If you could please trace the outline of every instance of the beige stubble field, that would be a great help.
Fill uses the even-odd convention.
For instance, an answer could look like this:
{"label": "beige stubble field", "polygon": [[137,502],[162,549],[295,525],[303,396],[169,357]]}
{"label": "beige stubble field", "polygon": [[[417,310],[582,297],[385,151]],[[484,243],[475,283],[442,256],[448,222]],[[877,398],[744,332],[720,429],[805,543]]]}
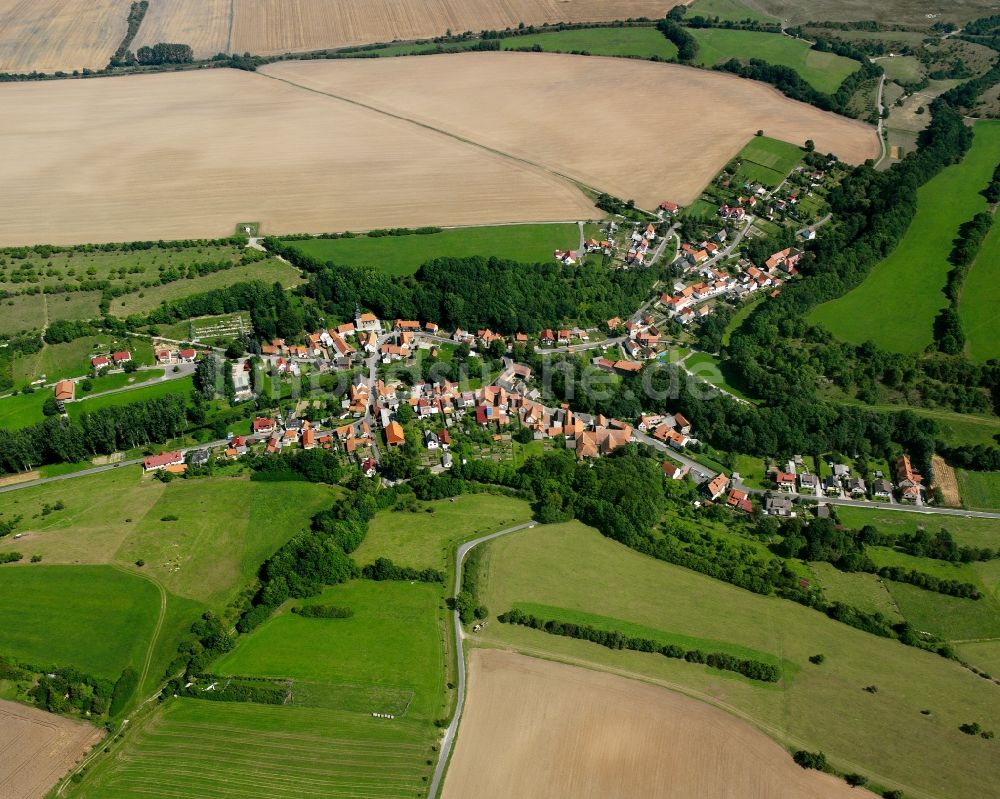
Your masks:
{"label": "beige stubble field", "polygon": [[137,40],[137,45],[167,41],[191,44],[197,57],[208,57],[222,51],[264,55],[441,36],[450,30],[454,33],[515,27],[521,22],[538,25],[559,22],[594,22],[643,16],[654,18],[661,17],[674,3],[655,0],[238,0],[157,0],[151,6]]}
{"label": "beige stubble field", "polygon": [[851,788],[831,776],[798,768],[785,750],[745,722],[696,700],[638,681],[498,650],[474,649],[469,653],[469,696],[442,795],[443,799],[530,797],[553,799],[602,799],[641,797],[648,799],[689,799],[696,796],[724,799],[870,799],[870,792]]}
{"label": "beige stubble field", "polygon": [[35,71],[50,73],[61,70],[69,72],[86,68],[99,69],[106,66],[126,32],[130,0],[0,0],[0,72],[23,73]]}
{"label": "beige stubble field", "polygon": [[64,718],[12,702],[0,700],[0,796],[4,799],[41,799],[81,756],[100,740],[103,734],[98,728],[85,723]]}
{"label": "beige stubble field", "polygon": [[541,170],[411,124],[244,71],[215,70],[97,80],[0,85],[0,147],[6,156],[0,163],[0,245],[222,236],[231,234],[237,221],[261,221],[266,232],[319,231],[430,224],[452,225],[589,218],[598,213],[575,186]]}
{"label": "beige stubble field", "polygon": [[769,135],[798,144],[812,138],[820,152],[832,152],[852,164],[877,155],[880,147],[873,127],[787,99],[771,87],[723,73],[632,60],[537,53],[499,52],[348,61],[288,61],[265,66],[263,73],[341,97],[430,126],[535,163],[650,209],[667,199],[686,204],[694,200],[713,175],[761,128]]}

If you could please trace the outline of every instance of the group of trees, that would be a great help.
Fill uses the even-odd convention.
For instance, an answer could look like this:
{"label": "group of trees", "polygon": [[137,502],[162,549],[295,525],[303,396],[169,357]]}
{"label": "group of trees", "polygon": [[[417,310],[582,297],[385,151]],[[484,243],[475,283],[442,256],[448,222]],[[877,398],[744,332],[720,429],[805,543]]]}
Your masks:
{"label": "group of trees", "polygon": [[428,568],[420,570],[410,567],[403,567],[396,564],[389,558],[379,557],[374,562],[362,568],[361,574],[364,578],[379,581],[397,581],[444,582],[444,576],[439,570]]}
{"label": "group of trees", "polygon": [[0,657],[0,679],[16,684],[30,683],[31,687],[27,691],[26,698],[42,709],[54,713],[74,713],[96,720],[108,715],[114,687],[110,681],[96,678],[71,667],[42,667],[19,663],[8,657]]}
{"label": "group of trees", "polygon": [[298,449],[270,455],[257,455],[242,459],[254,472],[251,479],[260,479],[272,481],[293,480],[301,480],[317,483],[338,484],[344,475],[344,465],[336,451],[317,448],[308,450]]}
{"label": "group of trees", "polygon": [[499,616],[499,622],[525,626],[552,634],[589,641],[609,648],[661,654],[666,657],[705,664],[712,668],[735,672],[751,679],[767,682],[777,682],[781,677],[781,671],[777,666],[759,660],[738,658],[724,653],[706,653],[697,649],[685,649],[674,644],[662,644],[651,639],[627,635],[617,630],[603,630],[591,626],[553,620],[544,620],[515,608]]}
{"label": "group of trees", "polygon": [[16,430],[0,429],[0,472],[12,472],[31,469],[44,464],[63,462],[79,462],[93,457],[136,448],[178,437],[186,430],[188,419],[187,404],[183,396],[170,395],[160,398],[155,398],[87,412],[72,420],[59,417],[49,417],[34,425]]}
{"label": "group of trees", "polygon": [[493,257],[441,258],[422,265],[414,277],[392,277],[373,267],[339,265],[329,261],[322,262],[275,238],[265,240],[268,250],[275,252],[309,273],[309,282],[299,290],[317,303],[332,318],[352,318],[358,306],[370,309],[385,319],[404,318],[438,321],[444,328],[489,329],[505,334],[520,332],[532,333],[573,321],[582,324],[599,324],[612,317],[628,315],[644,301],[660,275],[659,269],[609,270],[598,264],[585,263],[569,266],[556,263],[526,264]]}

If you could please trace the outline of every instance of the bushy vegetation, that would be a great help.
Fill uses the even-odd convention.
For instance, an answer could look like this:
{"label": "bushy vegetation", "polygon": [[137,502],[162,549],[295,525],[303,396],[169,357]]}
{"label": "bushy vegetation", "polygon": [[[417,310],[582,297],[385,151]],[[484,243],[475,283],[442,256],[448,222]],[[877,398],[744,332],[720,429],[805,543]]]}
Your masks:
{"label": "bushy vegetation", "polygon": [[601,630],[592,626],[554,620],[544,620],[515,608],[499,616],[498,620],[502,623],[522,625],[549,633],[593,642],[611,649],[620,649],[661,654],[666,657],[685,660],[694,663],[703,663],[712,668],[736,672],[750,679],[768,682],[777,682],[781,677],[780,669],[772,664],[750,659],[742,659],[723,653],[706,653],[699,650],[686,650],[674,644],[661,645],[657,642],[647,638],[628,636],[618,631]]}
{"label": "bushy vegetation", "polygon": [[297,606],[292,608],[292,612],[306,618],[337,619],[349,618],[353,616],[355,612],[350,608],[331,605],[314,604],[316,605]]}
{"label": "bushy vegetation", "polygon": [[374,562],[363,567],[361,571],[361,576],[367,579],[378,581],[392,580],[403,581],[432,582],[444,583],[444,576],[439,570],[428,568],[420,570],[409,567],[402,567],[395,564],[390,558],[378,558]]}

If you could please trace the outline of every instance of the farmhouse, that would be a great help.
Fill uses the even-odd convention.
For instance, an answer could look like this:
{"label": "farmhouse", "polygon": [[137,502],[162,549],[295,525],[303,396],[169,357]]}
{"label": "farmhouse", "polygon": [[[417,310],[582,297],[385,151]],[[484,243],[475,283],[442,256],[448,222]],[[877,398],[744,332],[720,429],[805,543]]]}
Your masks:
{"label": "farmhouse", "polygon": [[54,395],[57,402],[73,401],[75,394],[75,383],[71,380],[64,379],[56,383],[54,387]]}
{"label": "farmhouse", "polygon": [[102,355],[92,357],[91,362],[92,367],[96,370],[99,370],[109,366],[110,362],[109,357]]}
{"label": "farmhouse", "polygon": [[132,357],[129,351],[120,351],[113,353],[112,358],[115,365],[123,365],[132,361]]}
{"label": "farmhouse", "polygon": [[180,466],[184,465],[184,459],[183,454],[179,451],[172,451],[144,458],[143,465],[144,472],[156,471],[166,469],[172,466]]}

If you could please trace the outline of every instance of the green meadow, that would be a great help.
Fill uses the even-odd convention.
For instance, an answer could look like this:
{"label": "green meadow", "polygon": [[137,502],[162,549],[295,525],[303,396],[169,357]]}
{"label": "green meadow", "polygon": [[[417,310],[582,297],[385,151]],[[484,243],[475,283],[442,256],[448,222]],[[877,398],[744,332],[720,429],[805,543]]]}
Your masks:
{"label": "green meadow", "polygon": [[538,47],[548,52],[585,52],[595,55],[651,58],[655,56],[667,60],[677,58],[677,47],[653,27],[600,27],[531,34],[501,40],[502,49],[508,50]]}
{"label": "green meadow", "polygon": [[235,649],[211,667],[218,674],[278,678],[337,686],[369,686],[396,690],[412,697],[406,714],[429,721],[445,715],[444,669],[438,617],[443,616],[440,584],[357,580],[326,588],[320,596],[303,602],[293,600],[291,604],[320,604],[351,608],[355,615],[346,619],[305,618],[290,612],[288,606],[240,642]]}
{"label": "green meadow", "polygon": [[960,164],[948,167],[918,190],[918,211],[905,236],[892,254],[874,268],[862,284],[842,297],[819,306],[809,316],[809,322],[822,325],[839,338],[857,345],[870,339],[885,349],[898,352],[922,352],[932,341],[933,320],[947,302],[942,291],[950,266],[947,259],[959,227],[987,206],[980,193],[989,181],[1000,150],[1000,122],[976,122],[974,145]]}
{"label": "green meadow", "polygon": [[[37,667],[72,666],[95,676],[116,680],[127,665],[140,671],[159,616],[160,595],[155,585],[139,576],[108,566],[64,566],[43,564],[6,565],[0,573],[0,654]],[[32,550],[25,546],[26,561]]]}
{"label": "green meadow", "polygon": [[1000,225],[995,222],[983,243],[976,259],[966,277],[959,304],[959,314],[963,330],[967,341],[966,348],[968,356],[973,362],[982,363],[991,359],[1000,359],[1000,323],[997,311],[1000,306]]}
{"label": "green meadow", "polygon": [[[995,510],[1000,509],[1000,472],[988,472],[957,470],[956,474],[963,505],[967,508],[977,510]],[[995,522],[999,532],[1000,530],[1000,522]]]}
{"label": "green meadow", "polygon": [[748,20],[763,22],[776,22],[780,20],[750,8],[738,0],[697,0],[689,7],[688,14],[692,16],[699,15],[711,18],[717,17],[722,21],[731,21],[738,22]]}
{"label": "green meadow", "polygon": [[529,263],[551,261],[555,249],[578,249],[580,241],[577,225],[573,223],[506,225],[449,229],[435,234],[371,237],[362,234],[352,238],[292,240],[287,243],[305,254],[323,261],[332,261],[339,264],[372,266],[391,275],[414,274],[423,263],[441,257],[494,256]]}
{"label": "green meadow", "polygon": [[738,184],[758,182],[772,188],[779,185],[802,159],[803,151],[801,146],[765,136],[756,136],[744,147],[738,157],[742,162],[734,176]]}
{"label": "green meadow", "polygon": [[422,507],[418,512],[390,510],[382,511],[370,522],[369,531],[363,543],[352,555],[361,566],[370,563],[379,557],[386,557],[401,565],[420,569],[435,568],[445,572],[453,568],[454,550],[461,542],[530,520],[531,508],[526,501],[492,494],[463,494],[451,500],[422,503],[423,507],[433,511],[428,513]]}
{"label": "green meadow", "polygon": [[384,799],[424,796],[431,767],[426,764],[436,756],[427,724],[408,719],[377,719],[365,714],[327,709],[217,702],[182,698],[168,700],[119,743],[115,755],[97,761],[81,784],[71,784],[66,795],[80,799],[147,799],[152,795],[174,799],[197,799],[253,796],[274,799],[300,799],[310,797]]}
{"label": "green meadow", "polygon": [[[782,658],[797,669],[793,679],[766,685],[650,654],[606,649],[595,644],[492,622],[475,639],[480,645],[508,647],[528,654],[610,670],[684,692],[737,714],[789,747],[823,751],[833,765],[865,774],[886,787],[901,789],[905,795],[933,795],[948,799],[991,794],[995,750],[959,732],[957,726],[973,719],[997,718],[1000,711],[1000,696],[979,677],[944,658],[861,632],[790,601],[753,594],[694,572],[640,555],[575,522],[526,530],[489,543],[485,559],[483,600],[494,614],[525,603],[607,617],[671,634],[725,643]],[[808,662],[814,654],[825,654],[821,666]],[[863,690],[874,683],[877,695]]]}
{"label": "green meadow", "polygon": [[734,59],[742,60],[756,58],[777,65],[790,67],[818,91],[833,94],[844,80],[859,68],[858,62],[832,53],[815,51],[804,41],[775,33],[712,28],[698,29],[690,28],[690,32],[698,42],[699,50],[696,63],[707,68]]}
{"label": "green meadow", "polygon": [[836,512],[838,518],[847,528],[856,529],[871,524],[881,531],[898,535],[912,533],[921,528],[934,534],[943,528],[948,530],[959,545],[986,548],[1000,548],[1000,521],[994,519],[967,517],[948,514],[920,513],[903,512],[877,508],[873,509],[838,505]]}

